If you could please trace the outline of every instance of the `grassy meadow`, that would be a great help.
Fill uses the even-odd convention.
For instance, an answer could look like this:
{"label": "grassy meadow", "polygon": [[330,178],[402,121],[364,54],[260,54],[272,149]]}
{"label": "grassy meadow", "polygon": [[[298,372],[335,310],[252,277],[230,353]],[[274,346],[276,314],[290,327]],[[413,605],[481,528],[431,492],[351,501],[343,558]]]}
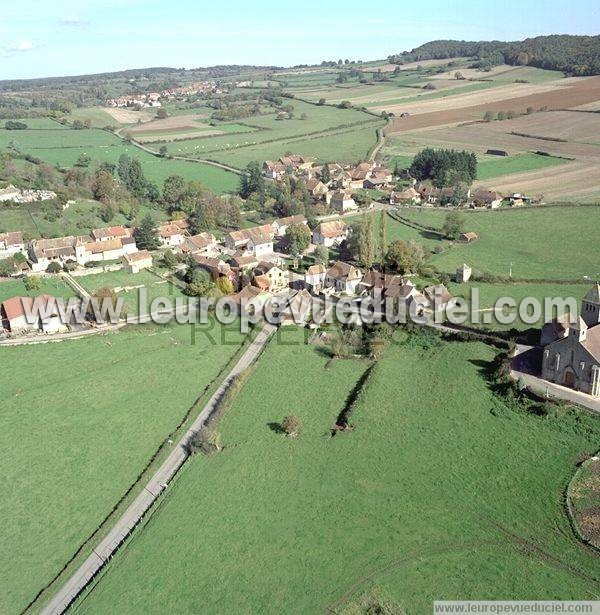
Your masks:
{"label": "grassy meadow", "polygon": [[[150,518],[76,606],[75,613],[161,613],[167,603],[172,613],[204,612],[319,613],[336,610],[375,587],[407,613],[429,613],[434,599],[593,599],[597,594],[600,563],[595,556],[581,549],[572,536],[561,496],[581,454],[596,451],[600,428],[597,418],[564,410],[556,417],[539,418],[508,406],[489,389],[483,377],[496,351],[480,343],[448,343],[426,335],[408,336],[402,332],[374,368],[353,412],[354,431],[329,438],[329,430],[367,364],[359,360],[331,361],[311,347],[271,343],[220,426],[226,450],[214,456],[193,458]],[[276,427],[288,412],[297,412],[304,426],[299,438],[284,438]]]}
{"label": "grassy meadow", "polygon": [[488,157],[478,161],[477,170],[477,180],[486,180],[500,176],[542,169],[566,163],[568,159],[551,156],[546,156],[533,153],[524,153],[513,156],[503,157]]}
{"label": "grassy meadow", "polygon": [[27,297],[33,297],[44,294],[65,299],[75,296],[74,291],[59,277],[51,276],[53,277],[42,276],[40,279],[40,286],[38,290],[27,290],[22,279],[0,279],[0,303],[10,298],[18,296]]}
{"label": "grassy meadow", "polygon": [[[0,541],[4,554],[12,554],[0,560],[0,613],[20,612],[42,587],[50,581],[110,511],[146,465],[157,448],[176,427],[206,386],[212,381],[239,347],[241,336],[233,327],[224,328],[212,321],[197,327],[195,343],[191,343],[190,326],[147,326],[123,329],[119,334],[100,335],[66,342],[0,349],[0,357],[3,367],[0,379],[3,400],[0,410],[0,459],[5,483],[0,506]],[[212,344],[208,335],[218,337],[227,329],[229,344]],[[32,379],[32,366],[39,366],[40,376]]]}
{"label": "grassy meadow", "polygon": [[[512,276],[517,279],[577,280],[587,275],[595,279],[598,275],[596,237],[600,224],[600,208],[593,207],[554,207],[531,209],[464,213],[465,231],[475,231],[480,238],[469,244],[457,242],[451,245],[447,242],[434,239],[426,232],[408,228],[401,233],[412,237],[421,236],[421,242],[428,247],[443,244],[446,248],[443,253],[431,255],[431,263],[443,271],[452,272],[465,261],[477,271],[507,276],[512,265]],[[402,212],[403,216],[422,225],[441,229],[447,212],[436,210],[407,210]]]}

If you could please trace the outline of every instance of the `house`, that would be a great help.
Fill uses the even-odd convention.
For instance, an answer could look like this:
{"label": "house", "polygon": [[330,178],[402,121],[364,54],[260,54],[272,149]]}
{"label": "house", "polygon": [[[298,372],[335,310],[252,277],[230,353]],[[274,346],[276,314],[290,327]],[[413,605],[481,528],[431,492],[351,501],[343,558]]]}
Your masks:
{"label": "house", "polygon": [[504,197],[498,192],[485,189],[478,189],[473,192],[471,196],[471,202],[476,207],[480,207],[484,206],[493,209],[498,208],[501,204]]}
{"label": "house", "polygon": [[241,270],[246,270],[253,269],[258,265],[259,261],[255,256],[251,255],[243,256],[239,255],[235,255],[230,262],[232,266]]}
{"label": "house", "polygon": [[343,213],[353,210],[358,209],[358,206],[352,197],[352,195],[345,191],[339,190],[332,193],[329,204],[331,208],[338,212]]}
{"label": "house", "polygon": [[305,286],[312,290],[314,293],[319,292],[322,288],[325,280],[326,270],[325,266],[319,263],[308,267],[305,273]]}
{"label": "house", "polygon": [[566,316],[546,324],[542,329],[541,341],[543,346],[542,371],[542,379],[600,398],[600,284],[595,284],[582,299],[580,315],[577,319]]}
{"label": "house", "polygon": [[310,195],[315,199],[320,199],[324,198],[328,194],[329,190],[327,186],[321,181],[318,179],[314,178],[306,180],[306,187]]}
{"label": "house", "polygon": [[455,276],[455,281],[458,283],[465,283],[469,281],[471,277],[472,273],[472,268],[464,263],[459,267],[457,268]]}
{"label": "house", "polygon": [[319,245],[323,245],[327,247],[338,245],[348,238],[349,230],[348,226],[342,220],[335,220],[333,221],[320,223],[313,231],[313,243]]}
{"label": "house", "polygon": [[390,205],[411,204],[417,204],[421,202],[421,196],[414,187],[410,187],[406,189],[401,191],[394,191],[390,193],[390,197],[389,201]]}
{"label": "house", "polygon": [[225,243],[226,247],[232,250],[239,250],[244,255],[252,255],[259,257],[273,253],[273,238],[274,234],[270,224],[264,225],[241,230],[228,233],[225,238]]}
{"label": "house", "polygon": [[85,262],[85,244],[90,238],[84,238],[72,236],[59,238],[34,240],[30,242],[29,249],[29,255],[31,262],[32,271],[37,272],[45,271],[51,262],[56,262],[62,266],[68,261]]}
{"label": "house", "polygon": [[290,225],[297,224],[302,224],[307,225],[307,219],[303,215],[300,214],[291,216],[274,220],[271,224],[271,229],[276,237],[281,237],[285,236],[287,229]]}
{"label": "house", "polygon": [[474,232],[466,232],[459,235],[459,241],[469,243],[478,239],[478,234]]}
{"label": "house", "polygon": [[[262,260],[254,270],[255,280],[258,278],[263,278],[267,280],[266,288],[262,289],[274,293],[289,287],[289,272],[271,263]],[[255,284],[261,288],[263,287],[257,284]]]}
{"label": "house", "polygon": [[123,257],[124,270],[130,273],[135,274],[142,270],[152,267],[153,262],[152,255],[146,250],[141,250],[131,254],[125,254]]}
{"label": "house", "polygon": [[290,154],[280,158],[278,161],[286,167],[290,167],[299,170],[311,168],[314,163],[314,159],[310,157],[298,155]]}
{"label": "house", "polygon": [[263,175],[268,178],[274,180],[280,179],[286,172],[287,167],[280,162],[268,161],[263,162]]}
{"label": "house", "polygon": [[342,261],[336,261],[327,271],[325,275],[324,288],[331,288],[338,292],[349,294],[355,294],[358,286],[363,276],[361,270],[349,264]]}
{"label": "house", "polygon": [[172,248],[176,248],[185,242],[185,232],[186,228],[180,223],[183,221],[171,221],[158,227],[157,231],[158,237],[162,246]]}
{"label": "house", "polygon": [[213,254],[216,250],[216,239],[214,235],[206,232],[205,232],[189,237],[185,237],[183,244],[181,244],[181,251],[185,254],[197,254],[208,255]]}
{"label": "house", "polygon": [[122,226],[113,226],[111,227],[101,228],[92,230],[91,235],[92,239],[97,242],[107,241],[111,240],[129,238],[133,236],[133,230]]}
{"label": "house", "polygon": [[0,233],[0,259],[5,259],[13,256],[18,253],[25,255],[27,254],[21,232],[17,231],[16,232]]}
{"label": "house", "polygon": [[306,324],[311,316],[312,312],[312,305],[313,299],[311,295],[305,288],[296,292],[290,297],[286,306],[281,312],[281,325],[297,325],[302,326]]}
{"label": "house", "polygon": [[3,302],[1,306],[1,314],[2,320],[11,333],[22,333],[38,331],[50,334],[63,332],[68,330],[68,326],[62,322],[61,316],[57,304],[57,299],[49,295],[42,295],[36,298],[26,297],[14,297]]}
{"label": "house", "polygon": [[368,177],[364,181],[362,186],[366,189],[381,189],[388,188],[393,180],[393,175],[391,171],[385,167],[379,166],[373,169]]}
{"label": "house", "polygon": [[219,277],[227,277],[234,285],[237,284],[237,279],[236,274],[229,264],[220,258],[203,256],[204,255],[195,254],[193,258],[198,267],[208,272],[214,281],[218,280]]}
{"label": "house", "polygon": [[88,241],[83,244],[83,251],[77,250],[76,260],[80,265],[84,265],[88,262],[116,260],[121,258],[127,254],[133,254],[138,251],[134,237],[126,237],[122,239],[118,238],[99,241]]}
{"label": "house", "polygon": [[450,308],[456,301],[444,284],[438,284],[436,285],[432,285],[424,288],[423,293],[433,311]]}
{"label": "house", "polygon": [[255,286],[247,285],[238,292],[230,296],[230,298],[236,306],[237,314],[241,314],[243,309],[247,315],[253,315],[262,309],[272,295],[267,291],[259,288]]}

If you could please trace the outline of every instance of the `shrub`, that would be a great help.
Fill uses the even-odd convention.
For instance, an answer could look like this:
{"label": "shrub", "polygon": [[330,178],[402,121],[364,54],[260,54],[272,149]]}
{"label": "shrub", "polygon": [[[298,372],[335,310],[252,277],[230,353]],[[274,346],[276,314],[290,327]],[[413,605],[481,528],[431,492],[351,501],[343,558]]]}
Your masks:
{"label": "shrub", "polygon": [[299,435],[301,430],[301,422],[298,416],[294,414],[292,414],[285,417],[281,423],[281,427],[285,434],[290,437],[295,437]]}
{"label": "shrub", "polygon": [[47,273],[56,274],[60,272],[62,268],[61,269],[61,265],[57,262],[53,260],[48,266],[46,270]]}
{"label": "shrub", "polygon": [[200,453],[206,455],[210,455],[222,450],[220,434],[216,431],[205,426],[193,434],[189,440],[186,447],[189,454],[196,454]]}

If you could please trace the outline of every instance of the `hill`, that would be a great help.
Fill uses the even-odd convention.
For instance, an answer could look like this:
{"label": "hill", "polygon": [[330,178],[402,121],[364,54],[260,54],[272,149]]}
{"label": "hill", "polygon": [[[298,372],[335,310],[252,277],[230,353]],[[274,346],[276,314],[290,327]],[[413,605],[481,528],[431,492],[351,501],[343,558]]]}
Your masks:
{"label": "hill", "polygon": [[432,41],[411,50],[388,57],[390,62],[399,64],[430,59],[439,59],[461,57],[473,57],[480,66],[484,68],[503,63],[514,65],[527,65],[547,69],[559,70],[579,76],[600,74],[600,36],[552,35],[535,37],[516,42],[440,40]]}

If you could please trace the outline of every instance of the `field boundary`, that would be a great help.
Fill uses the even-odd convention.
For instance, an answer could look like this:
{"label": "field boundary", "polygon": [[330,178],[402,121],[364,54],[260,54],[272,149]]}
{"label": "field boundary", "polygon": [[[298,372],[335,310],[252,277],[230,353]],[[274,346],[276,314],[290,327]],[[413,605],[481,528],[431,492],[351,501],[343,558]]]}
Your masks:
{"label": "field boundary", "polygon": [[20,611],[21,615],[31,612],[31,610],[48,591],[67,574],[83,555],[83,551],[96,539],[101,539],[110,530],[107,526],[114,517],[122,513],[124,507],[128,506],[135,496],[141,492],[141,483],[147,479],[151,470],[164,458],[166,453],[173,450],[169,444],[169,440],[174,440],[179,433],[185,428],[193,413],[222,380],[224,374],[231,370],[232,366],[238,361],[256,337],[258,330],[254,328],[240,346],[218,373],[204,388],[194,402],[186,411],[180,421],[170,433],[166,435],[133,482],[127,489],[101,522],[76,550],[72,556],[50,582],[40,589],[31,601]]}

